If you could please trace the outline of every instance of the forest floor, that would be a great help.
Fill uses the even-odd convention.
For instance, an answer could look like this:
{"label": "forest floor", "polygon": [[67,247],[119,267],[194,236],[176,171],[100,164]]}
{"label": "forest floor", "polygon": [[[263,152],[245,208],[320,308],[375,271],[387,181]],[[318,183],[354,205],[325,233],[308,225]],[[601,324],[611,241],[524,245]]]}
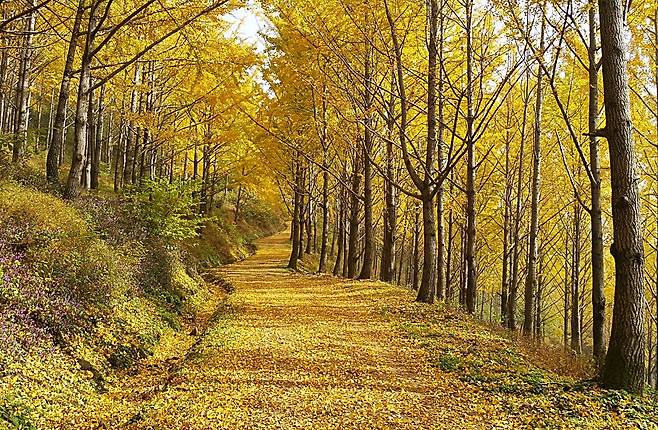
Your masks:
{"label": "forest floor", "polygon": [[[285,232],[258,242],[258,251],[249,259],[216,270],[235,289],[221,305],[211,306],[187,341],[171,346],[171,357],[157,365],[150,363],[106,394],[105,401],[124,405],[94,428],[163,429],[367,429],[658,428],[658,410],[650,397],[639,399],[572,380],[531,364],[525,352],[516,343],[452,309],[414,303],[409,291],[378,282],[340,280],[330,276],[294,274],[284,268],[289,247]],[[128,415],[116,415],[121,408]]]}

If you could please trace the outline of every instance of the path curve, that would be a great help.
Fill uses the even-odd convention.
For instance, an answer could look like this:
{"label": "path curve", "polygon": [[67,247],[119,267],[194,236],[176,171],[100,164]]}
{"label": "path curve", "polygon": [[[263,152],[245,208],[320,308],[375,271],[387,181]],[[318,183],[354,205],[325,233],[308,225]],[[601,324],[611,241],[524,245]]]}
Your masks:
{"label": "path curve", "polygon": [[457,401],[462,386],[446,390],[445,380],[440,386],[436,383],[442,374],[427,364],[426,353],[403,334],[381,311],[388,301],[410,300],[404,290],[377,282],[347,281],[328,276],[294,274],[284,268],[290,247],[285,232],[259,241],[257,253],[248,259],[218,270],[236,289],[229,301],[229,312],[214,322],[195,353],[173,378],[167,391],[153,401],[143,420],[132,428],[177,429],[407,429],[472,428],[480,426],[469,423],[473,405]]}

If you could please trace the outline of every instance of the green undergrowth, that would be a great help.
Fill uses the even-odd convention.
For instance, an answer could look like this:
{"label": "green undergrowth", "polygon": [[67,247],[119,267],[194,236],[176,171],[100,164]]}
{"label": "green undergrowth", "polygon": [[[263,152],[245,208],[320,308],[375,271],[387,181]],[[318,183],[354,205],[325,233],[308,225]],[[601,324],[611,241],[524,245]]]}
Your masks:
{"label": "green undergrowth", "polygon": [[[508,421],[499,423],[502,428],[593,428],[601,429],[616,428],[658,428],[658,405],[653,391],[640,398],[620,391],[602,389],[593,382],[594,371],[582,357],[577,357],[549,345],[530,344],[521,339],[512,339],[507,332],[490,328],[455,309],[445,306],[427,306],[415,302],[396,308],[382,309],[408,337],[427,352],[429,363],[440,372],[457,378],[464,388],[498,408],[502,415],[509,417]],[[532,422],[525,422],[526,417],[532,417]]]}
{"label": "green undergrowth", "polygon": [[[216,292],[200,275],[203,268],[240,259],[252,251],[251,240],[277,227],[244,222],[235,227],[226,221],[231,215],[221,211],[210,219],[196,220],[182,213],[169,214],[161,219],[151,202],[162,198],[161,206],[170,209],[181,189],[156,184],[146,190],[132,190],[118,196],[103,192],[83,196],[73,202],[66,202],[42,185],[36,177],[14,172],[14,176],[0,181],[0,429],[37,429],[56,428],[56,423],[71,423],[75,416],[84,421],[85,410],[126,373],[133,373],[140,362],[162,349],[161,343],[185,336],[198,311],[215,297]],[[158,228],[175,233],[175,237],[153,233]],[[143,199],[140,193],[145,192],[157,198]]]}
{"label": "green undergrowth", "polygon": [[184,243],[183,247],[190,259],[189,263],[198,267],[200,271],[211,267],[215,267],[239,261],[253,254],[255,250],[254,241],[259,238],[271,235],[284,227],[280,216],[272,211],[264,204],[256,200],[249,200],[246,205],[244,216],[234,223],[233,212],[227,208],[221,211],[206,222],[198,237],[191,238]]}

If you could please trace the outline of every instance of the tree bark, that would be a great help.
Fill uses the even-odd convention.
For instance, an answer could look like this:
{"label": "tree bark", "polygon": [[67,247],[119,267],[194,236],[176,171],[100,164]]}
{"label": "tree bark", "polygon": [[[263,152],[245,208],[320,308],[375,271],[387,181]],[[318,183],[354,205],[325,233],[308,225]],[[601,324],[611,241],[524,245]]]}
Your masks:
{"label": "tree bark", "polygon": [[581,324],[580,305],[580,284],[581,238],[581,209],[579,203],[574,203],[573,225],[572,258],[571,279],[572,277],[571,288],[571,350],[577,354],[582,354],[582,348]]}
{"label": "tree bark", "polygon": [[336,259],[334,263],[333,271],[332,272],[334,276],[339,276],[342,272],[342,260],[344,251],[345,241],[344,204],[342,194],[339,198],[339,207],[337,221],[338,222],[337,247]]}
{"label": "tree bark", "polygon": [[93,47],[93,37],[96,24],[95,8],[91,7],[86,34],[85,48],[82,59],[78,89],[78,98],[76,106],[73,156],[65,191],[65,197],[69,198],[73,198],[78,195],[78,190],[86,159],[87,147],[87,140],[89,97],[91,85],[91,58],[90,53]]}
{"label": "tree bark", "polygon": [[84,0],[79,0],[69,42],[68,50],[59,92],[56,112],[53,124],[53,132],[47,156],[46,167],[46,175],[49,182],[53,184],[59,184],[59,174],[60,156],[64,143],[64,131],[66,120],[66,112],[70,91],[70,83],[74,75],[73,69],[78,42],[78,38],[84,9]]}
{"label": "tree bark", "polygon": [[420,212],[417,207],[414,210],[414,226],[412,262],[412,287],[414,291],[419,289],[420,261],[420,236],[421,232],[420,217]]}
{"label": "tree bark", "polygon": [[[542,66],[538,64],[537,71],[537,87],[536,94],[534,134],[533,139],[533,174],[531,188],[531,219],[529,237],[529,243],[528,262],[525,286],[524,299],[524,311],[523,334],[526,336],[532,336],[533,332],[534,313],[535,307],[534,305],[537,288],[537,268],[538,246],[539,220],[539,198],[541,182],[541,146],[543,95],[543,73]],[[539,56],[544,54],[544,38],[546,21],[542,9]]]}
{"label": "tree bark", "polygon": [[295,174],[295,183],[293,191],[294,197],[293,210],[291,226],[292,248],[291,253],[287,267],[290,269],[297,270],[297,265],[299,250],[298,232],[299,224],[300,191],[299,190],[301,186],[300,181],[300,167],[298,162],[294,170]]}
{"label": "tree bark", "polygon": [[366,45],[364,92],[364,110],[365,108],[363,151],[364,196],[364,239],[363,262],[358,279],[371,279],[372,273],[374,246],[373,213],[372,174],[371,160],[370,162],[374,137],[371,129],[372,125],[372,89],[372,48],[367,40]]}
{"label": "tree bark", "polygon": [[384,179],[384,201],[385,205],[383,214],[384,222],[383,240],[380,273],[380,280],[387,282],[392,282],[395,277],[395,252],[397,221],[396,197],[397,197],[396,189],[393,184],[394,166],[393,141],[392,141],[395,124],[394,110],[395,106],[394,89],[395,91],[394,77],[391,80],[391,97],[388,104],[387,121],[386,160],[386,175]]}
{"label": "tree bark", "polygon": [[624,21],[625,2],[618,0],[599,0],[599,12],[601,32],[602,60],[606,124],[604,132],[609,148],[612,197],[613,241],[611,252],[615,260],[615,290],[611,336],[602,379],[605,386],[639,393],[643,391],[645,379],[645,354],[643,268],[644,258],[641,214],[637,173],[637,157],[633,141],[631,111],[628,82]]}
{"label": "tree bark", "polygon": [[[12,154],[12,161],[17,162],[23,159],[28,139],[28,129],[30,113],[30,108],[29,104],[30,96],[30,78],[32,66],[32,52],[33,36],[35,28],[36,16],[36,10],[33,10],[27,17],[20,58],[19,69],[16,92],[16,102],[15,104],[17,109],[14,128],[14,138]],[[35,0],[29,0],[28,7],[34,8],[36,4]]]}
{"label": "tree bark", "polygon": [[[446,288],[445,259],[444,204],[444,185],[442,179],[437,186],[436,204],[437,239],[436,291],[436,295],[439,300],[444,300]],[[444,91],[444,84],[443,67],[438,66],[437,90],[438,98],[437,102],[438,118],[437,145],[437,163],[440,174],[445,169],[444,162],[444,99],[443,95]],[[442,0],[440,7],[434,0],[432,4],[433,9],[441,7],[436,11],[439,22],[438,35],[438,44],[437,51],[439,65],[443,64],[444,26],[444,4]]]}
{"label": "tree bark", "polygon": [[91,189],[99,189],[99,180],[101,156],[103,145],[102,139],[103,137],[104,117],[103,119],[104,111],[105,86],[101,86],[98,102],[98,109],[96,115],[96,119],[94,127],[95,134],[94,141],[93,156],[91,166],[91,181],[90,185]]}
{"label": "tree bark", "polygon": [[[133,184],[133,173],[136,154],[136,146],[137,134],[134,121],[132,119],[127,124],[127,136],[125,148],[126,158],[123,173],[123,184]],[[133,87],[131,91],[130,106],[130,113],[133,114],[137,112],[138,106],[138,96],[139,98],[137,87],[140,83],[141,79],[141,66],[139,63],[135,65],[135,70],[133,80]],[[195,144],[195,172],[194,179],[196,179],[196,170],[198,166],[196,163],[197,149]]]}
{"label": "tree bark", "polygon": [[[510,255],[509,242],[510,236],[512,184],[510,177],[510,151],[511,137],[507,131],[505,143],[505,189],[503,199],[504,210],[503,227],[503,241],[502,264],[502,272],[500,300],[500,320],[503,327],[507,326],[507,313],[510,275],[509,271],[510,267]],[[511,126],[510,112],[508,110],[507,117],[507,125]]]}
{"label": "tree bark", "polygon": [[[521,238],[522,206],[523,195],[522,195],[525,140],[527,121],[528,97],[524,101],[524,105],[521,128],[520,150],[519,152],[516,189],[516,198],[515,205],[512,248],[511,277],[508,300],[507,319],[507,327],[511,330],[516,330],[516,309],[519,278],[519,264],[521,252]],[[528,94],[529,77],[526,74],[525,87],[526,94]]]}
{"label": "tree bark", "polygon": [[325,272],[326,270],[327,251],[328,245],[329,223],[329,174],[328,157],[325,151],[323,158],[323,179],[322,202],[322,221],[321,242],[320,247],[319,272]]}
{"label": "tree bark", "polygon": [[349,227],[348,259],[347,263],[348,267],[347,277],[354,278],[357,273],[358,244],[359,220],[359,201],[358,194],[360,187],[360,176],[359,157],[357,152],[355,152],[353,166],[352,179],[352,183]]}
{"label": "tree bark", "polygon": [[590,169],[592,178],[590,182],[591,192],[591,230],[592,288],[592,299],[593,355],[599,366],[603,365],[606,350],[605,339],[605,323],[606,301],[604,290],[604,266],[601,199],[601,185],[599,151],[599,139],[594,135],[597,127],[599,112],[598,98],[599,94],[598,75],[598,66],[596,58],[597,45],[596,30],[596,0],[590,0],[589,19],[588,73],[589,81],[588,126],[590,135],[589,142]]}
{"label": "tree bark", "polygon": [[477,281],[476,262],[476,222],[475,199],[475,144],[473,128],[474,119],[473,112],[473,49],[472,22],[473,0],[466,0],[466,39],[467,85],[466,92],[467,108],[466,125],[467,129],[465,142],[467,147],[466,198],[467,196],[466,215],[467,226],[466,231],[466,248],[465,252],[466,268],[466,294],[465,301],[467,313],[474,314],[476,310]]}

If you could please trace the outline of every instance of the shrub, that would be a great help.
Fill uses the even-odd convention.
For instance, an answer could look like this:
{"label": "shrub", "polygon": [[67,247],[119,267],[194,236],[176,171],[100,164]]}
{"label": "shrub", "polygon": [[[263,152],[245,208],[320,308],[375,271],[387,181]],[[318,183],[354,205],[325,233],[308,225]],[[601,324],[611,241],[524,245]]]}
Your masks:
{"label": "shrub", "polygon": [[167,181],[161,180],[159,181],[145,181],[138,186],[131,187],[125,190],[124,196],[127,200],[128,217],[142,227],[144,235],[148,237],[156,237],[168,241],[178,241],[197,236],[198,232],[203,220],[195,212],[195,202],[193,195],[197,185],[180,182],[175,182],[171,184]]}
{"label": "shrub", "polygon": [[1,183],[0,188],[0,243],[10,251],[20,254],[20,260],[34,272],[29,285],[41,283],[40,289],[80,304],[107,303],[113,284],[120,283],[121,279],[119,267],[120,257],[98,238],[78,211],[56,197],[9,183]]}

